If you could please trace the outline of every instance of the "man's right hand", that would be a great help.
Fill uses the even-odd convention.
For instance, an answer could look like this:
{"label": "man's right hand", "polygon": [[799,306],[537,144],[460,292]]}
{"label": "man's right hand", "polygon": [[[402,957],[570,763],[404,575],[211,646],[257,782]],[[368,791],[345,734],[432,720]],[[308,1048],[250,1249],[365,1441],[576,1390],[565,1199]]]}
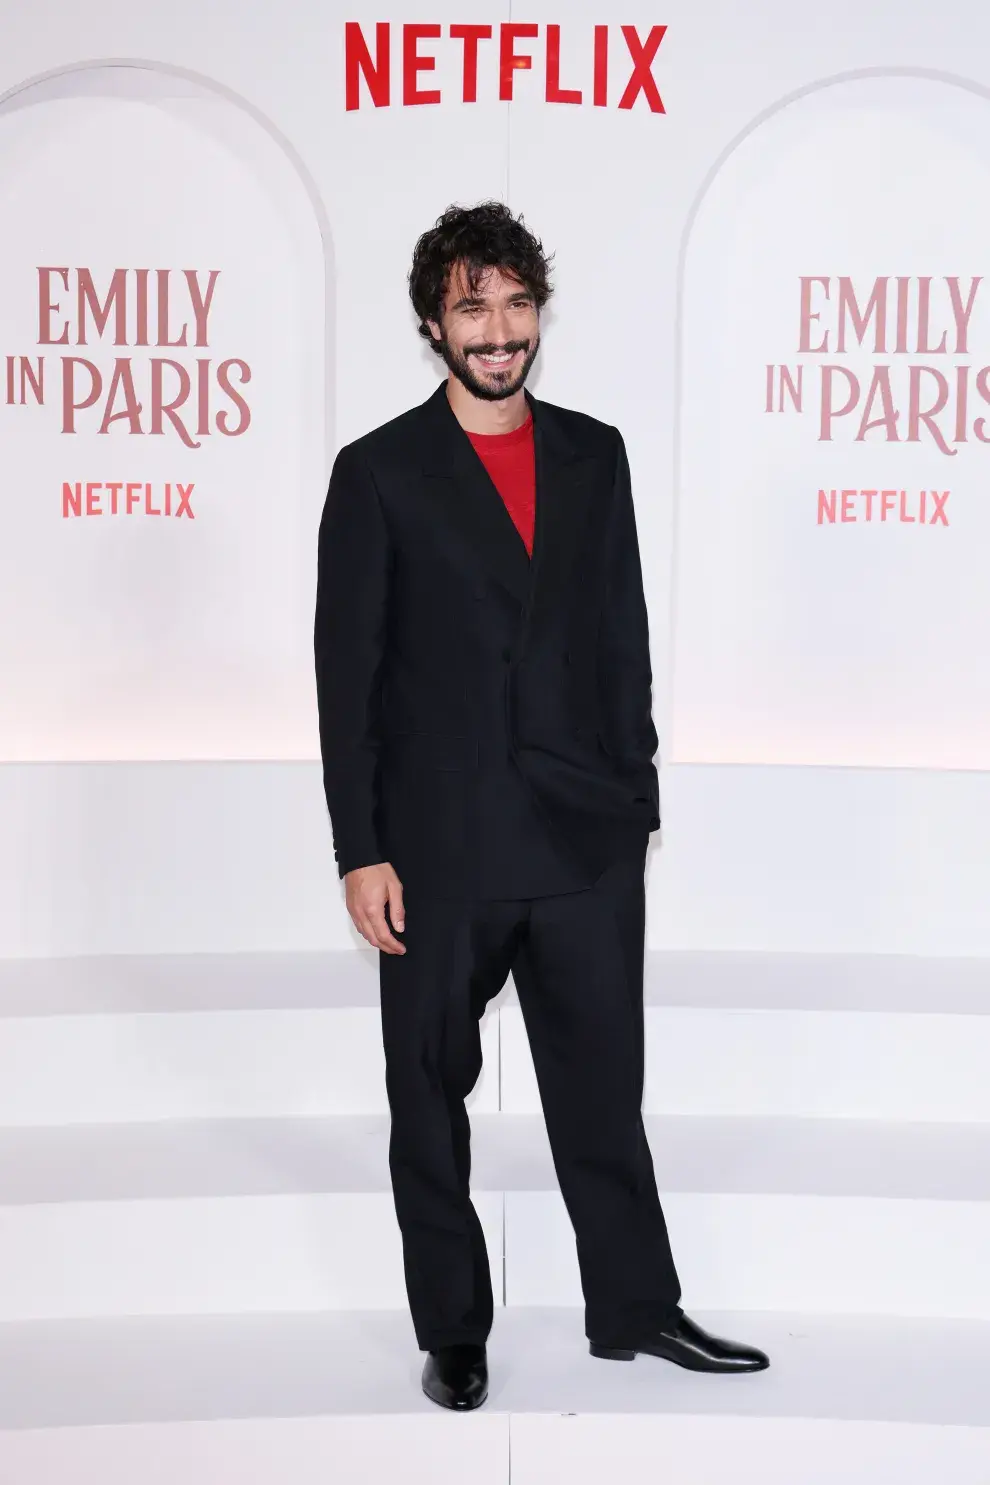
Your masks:
{"label": "man's right hand", "polygon": [[387,902],[392,924],[398,933],[404,931],[404,914],[401,882],[390,863],[385,862],[354,869],[345,874],[345,899],[348,912],[358,931],[372,946],[390,954],[405,954],[405,946],[396,939],[390,929],[384,911]]}

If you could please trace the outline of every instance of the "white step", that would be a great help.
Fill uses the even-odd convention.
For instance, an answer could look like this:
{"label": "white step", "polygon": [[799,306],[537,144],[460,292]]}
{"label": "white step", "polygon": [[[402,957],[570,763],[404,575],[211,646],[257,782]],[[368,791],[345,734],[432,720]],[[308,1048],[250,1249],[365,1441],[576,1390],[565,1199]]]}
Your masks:
{"label": "white step", "polygon": [[[163,1011],[326,1008],[344,1004],[377,1004],[377,954],[362,949],[312,952],[109,955],[56,958],[0,958],[0,1017]],[[990,1015],[990,959],[880,955],[647,951],[645,959],[646,1002],[694,1008],[885,1011]]]}
{"label": "white step", "polygon": [[[0,962],[0,1127],[222,1118],[311,1117],[382,1112],[387,1109],[378,994],[377,959],[370,951],[315,955],[221,955]],[[482,1029],[485,1070],[469,1101],[471,1108],[488,1112],[498,1108],[499,1024],[495,1012],[485,1017]]]}
{"label": "white step", "polygon": [[912,955],[758,952],[647,951],[645,963],[645,990],[647,1002],[698,1008],[744,1008],[970,1014],[990,1015],[990,958],[928,957]]}
{"label": "white step", "polygon": [[[224,1118],[311,1117],[382,1112],[386,1109],[375,954],[344,951],[330,954],[199,955],[0,961],[0,1126]],[[984,961],[746,954],[649,954],[647,958],[647,1112],[658,1114],[829,1117],[958,1123],[990,1121],[990,965]],[[510,987],[482,1022],[486,1069],[470,1103],[479,1112],[535,1113],[540,1106],[522,1019]]]}
{"label": "white step", "polygon": [[[648,1005],[645,1014],[646,1056],[645,1111],[657,1114],[823,1117],[963,1123],[971,1121],[990,1122],[990,1015],[956,1015],[879,1012],[689,1008]],[[501,1108],[510,1113],[531,1113],[541,1108],[534,1070],[520,1010],[511,1004],[501,1010]]]}
{"label": "white step", "polygon": [[458,1419],[434,1409],[419,1392],[420,1357],[405,1313],[189,1317],[0,1326],[0,1477],[6,1485],[174,1485],[212,1485],[224,1478],[255,1485],[378,1484],[385,1479],[420,1482],[467,1478],[485,1485],[510,1485],[519,1485],[559,1478],[585,1485],[603,1478],[699,1485],[726,1478],[752,1485],[930,1485],[934,1480],[983,1485],[990,1474],[990,1326],[968,1322],[866,1319],[856,1316],[697,1314],[714,1331],[763,1346],[772,1358],[770,1371],[747,1377],[717,1378],[692,1374],[646,1357],[629,1366],[595,1361],[587,1353],[580,1311],[519,1309],[499,1313],[490,1343],[491,1395],[485,1410]]}
{"label": "white step", "polygon": [[[704,1307],[790,1309],[797,1305],[817,1311],[990,1319],[990,1280],[986,1260],[990,1249],[990,1203],[736,1194],[674,1193],[665,1197],[664,1208],[685,1296]],[[553,1192],[510,1192],[505,1195],[505,1290],[507,1304],[576,1304],[581,1294],[573,1241],[561,1199]]]}
{"label": "white step", "polygon": [[82,1015],[133,1013],[291,1009],[330,1009],[346,1006],[375,1006],[378,1002],[377,954],[369,949],[325,952],[111,955],[52,958],[0,959],[0,1017]]}
{"label": "white step", "polygon": [[[0,1137],[0,1320],[112,1315],[390,1308],[404,1303],[400,1249],[386,1170],[387,1119],[372,1117],[293,1121],[256,1121],[4,1131]],[[648,1130],[685,1292],[691,1306],[990,1318],[990,1130],[983,1126],[896,1126],[833,1121],[650,1118]],[[489,1244],[496,1296],[511,1305],[580,1303],[573,1241],[558,1193],[541,1120],[495,1113],[474,1116],[474,1190]]]}
{"label": "white step", "polygon": [[[990,1318],[990,1130],[987,1126],[903,1125],[841,1121],[654,1118],[645,1120],[684,1296],[704,1307]],[[561,1198],[555,1189],[538,1126],[500,1113],[497,1117],[505,1174],[505,1295],[508,1305],[578,1304],[582,1295],[572,1233]]]}
{"label": "white step", "polygon": [[[990,1119],[990,963],[982,961],[810,955],[650,954],[646,964],[646,1112],[659,1114],[827,1117],[960,1123]],[[501,1108],[510,1113],[533,1113],[541,1106],[520,1008],[512,1003],[501,1011]]]}

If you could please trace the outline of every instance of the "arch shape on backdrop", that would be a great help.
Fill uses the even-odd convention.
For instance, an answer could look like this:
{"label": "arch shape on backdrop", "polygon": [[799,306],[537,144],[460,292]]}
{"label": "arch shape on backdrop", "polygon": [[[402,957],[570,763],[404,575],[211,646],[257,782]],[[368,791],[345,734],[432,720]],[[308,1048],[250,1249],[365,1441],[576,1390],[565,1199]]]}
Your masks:
{"label": "arch shape on backdrop", "polygon": [[[682,234],[677,277],[671,699],[672,762],[985,769],[990,767],[990,672],[983,654],[990,621],[990,588],[977,577],[990,552],[990,501],[984,495],[990,450],[975,432],[976,420],[990,414],[990,378],[978,385],[990,358],[990,283],[977,283],[985,255],[979,205],[990,182],[988,88],[926,68],[871,68],[825,78],[776,101],[741,130],[713,164],[694,199]],[[876,305],[859,345],[850,311],[865,312],[879,280],[886,280],[887,322],[878,340]],[[839,302],[844,303],[846,342],[837,348]],[[944,407],[928,423],[922,415],[944,395]],[[802,318],[802,278],[828,281],[809,284]],[[923,307],[920,279],[931,279]]]}
{"label": "arch shape on backdrop", "polygon": [[[328,216],[314,180],[289,139],[251,102],[207,76],[150,59],[106,59],[73,64],[26,80],[0,97],[0,196],[8,229],[0,249],[0,416],[7,478],[0,503],[0,761],[316,758],[318,750],[311,648],[317,529],[334,443],[334,259]],[[78,344],[79,269],[88,272],[95,300],[105,302],[113,271],[124,269],[125,343],[115,344],[113,312],[101,336],[87,310],[88,343]],[[166,340],[184,324],[206,326],[205,345],[156,346],[159,270],[169,269]],[[40,346],[40,266],[67,267],[69,279],[53,277],[51,329],[68,343]],[[137,269],[147,269],[148,344],[135,345]],[[182,394],[182,366],[188,374],[186,400],[176,409],[184,437],[165,413],[152,432],[155,405]],[[44,406],[24,384],[22,357],[34,368],[44,355]],[[98,383],[93,404],[66,415],[63,399],[82,403]],[[195,303],[219,268],[208,310]],[[176,515],[182,484],[194,517]]]}

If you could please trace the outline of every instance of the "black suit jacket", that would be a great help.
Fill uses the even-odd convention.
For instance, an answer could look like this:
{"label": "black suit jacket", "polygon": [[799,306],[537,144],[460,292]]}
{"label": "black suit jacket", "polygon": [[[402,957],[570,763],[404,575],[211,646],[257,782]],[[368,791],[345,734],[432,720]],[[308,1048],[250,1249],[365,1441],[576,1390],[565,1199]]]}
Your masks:
{"label": "black suit jacket", "polygon": [[316,672],[324,782],[340,877],[355,867],[389,860],[403,880],[453,895],[524,896],[585,885],[623,851],[641,846],[660,823],[647,616],[626,453],[616,428],[532,398],[537,478],[535,538],[532,562],[494,484],[458,423],[441,384],[429,400],[341,450],[334,465],[320,529],[315,636]]}

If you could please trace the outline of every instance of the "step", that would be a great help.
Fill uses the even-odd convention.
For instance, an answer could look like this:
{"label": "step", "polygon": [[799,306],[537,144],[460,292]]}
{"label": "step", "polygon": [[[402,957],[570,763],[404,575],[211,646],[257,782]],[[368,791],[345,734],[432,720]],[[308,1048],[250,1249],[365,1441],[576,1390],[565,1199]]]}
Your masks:
{"label": "step", "polygon": [[[0,1127],[172,1120],[326,1116],[383,1112],[387,1109],[375,956],[369,951],[337,954],[160,956],[0,962]],[[485,1017],[482,1028],[485,1069],[469,1101],[471,1108],[487,1112],[498,1108],[499,1024],[495,1012]]]}
{"label": "step", "polygon": [[[62,1316],[378,1308],[402,1305],[405,1295],[401,1251],[387,1171],[388,1120],[379,1116],[313,1120],[181,1122],[0,1131],[0,1320]],[[500,1274],[504,1201],[501,1192],[479,1192],[476,1203],[494,1262]]]}
{"label": "step", "polygon": [[118,1013],[132,1014],[289,1009],[332,1009],[355,1006],[374,1007],[378,1004],[378,955],[370,949],[323,952],[114,955],[0,959],[0,1018],[78,1016]]}
{"label": "step", "polygon": [[[404,1302],[401,1255],[387,1175],[387,1119],[372,1116],[321,1120],[234,1121],[3,1131],[0,1135],[0,1320],[23,1320],[77,1316],[390,1308]],[[652,1118],[646,1124],[686,1297],[698,1307],[905,1314],[990,1319],[990,1131],[984,1126],[904,1126],[833,1121]],[[581,1300],[573,1240],[558,1192],[541,1120],[532,1117],[479,1114],[474,1117],[474,1189],[491,1256],[495,1294],[510,1305],[577,1304]]]}
{"label": "step", "polygon": [[[717,1116],[839,1118],[959,1123],[990,1121],[990,962],[979,960],[922,960],[896,956],[671,954],[648,954],[645,978],[646,1084],[643,1108],[649,1113]],[[522,1115],[539,1111],[539,1094],[519,1005],[507,1004],[501,1011],[501,1109]]]}
{"label": "step", "polygon": [[[330,1008],[340,1005],[377,1005],[377,955],[369,949],[308,952],[107,955],[0,959],[0,1017],[161,1011]],[[648,950],[645,957],[645,992],[647,1003],[694,1008],[937,1012],[990,1015],[990,959],[957,957]]]}
{"label": "step", "polygon": [[[764,1116],[990,1123],[990,1015],[676,1007],[648,1005],[645,1010],[646,1076],[643,1108],[647,1113],[710,1116]],[[524,1114],[540,1110],[539,1092],[519,1006],[508,1005],[501,1012],[501,1106],[506,1112]]]}
{"label": "step", "polygon": [[934,1480],[983,1485],[990,1469],[990,1324],[794,1314],[698,1313],[709,1329],[763,1346],[773,1361],[768,1372],[736,1379],[699,1376],[645,1357],[630,1366],[593,1360],[587,1353],[580,1310],[521,1308],[498,1313],[490,1344],[491,1394],[485,1410],[460,1420],[431,1407],[419,1390],[420,1357],[405,1312],[165,1318],[0,1325],[0,1476],[6,1485],[120,1485],[140,1478],[143,1485],[210,1485],[228,1477],[252,1485],[368,1484],[391,1478],[414,1483],[467,1477],[484,1485],[510,1485],[527,1485],[558,1477],[583,1485],[610,1475],[643,1485],[662,1479],[697,1485],[724,1478],[777,1485],[930,1484]]}
{"label": "step", "polygon": [[[653,1116],[645,1121],[684,1294],[706,1308],[850,1310],[866,1313],[990,1318],[990,1129],[986,1126],[908,1125],[858,1121],[665,1118]],[[507,1304],[578,1304],[582,1293],[571,1227],[553,1179],[544,1135],[527,1118],[498,1114],[502,1184],[505,1190],[505,1294]],[[932,1255],[952,1253],[952,1263],[932,1262]]]}
{"label": "step", "polygon": [[[370,950],[323,954],[196,955],[0,961],[0,1127],[186,1119],[313,1117],[384,1112],[386,1106],[378,1004],[376,956]],[[880,1119],[956,1123],[990,1121],[990,962],[973,960],[925,960],[877,956],[650,953],[646,965],[647,1112],[671,1115]],[[470,1103],[479,1112],[536,1113],[540,1104],[521,1015],[510,985],[482,1022],[485,1070]]]}

